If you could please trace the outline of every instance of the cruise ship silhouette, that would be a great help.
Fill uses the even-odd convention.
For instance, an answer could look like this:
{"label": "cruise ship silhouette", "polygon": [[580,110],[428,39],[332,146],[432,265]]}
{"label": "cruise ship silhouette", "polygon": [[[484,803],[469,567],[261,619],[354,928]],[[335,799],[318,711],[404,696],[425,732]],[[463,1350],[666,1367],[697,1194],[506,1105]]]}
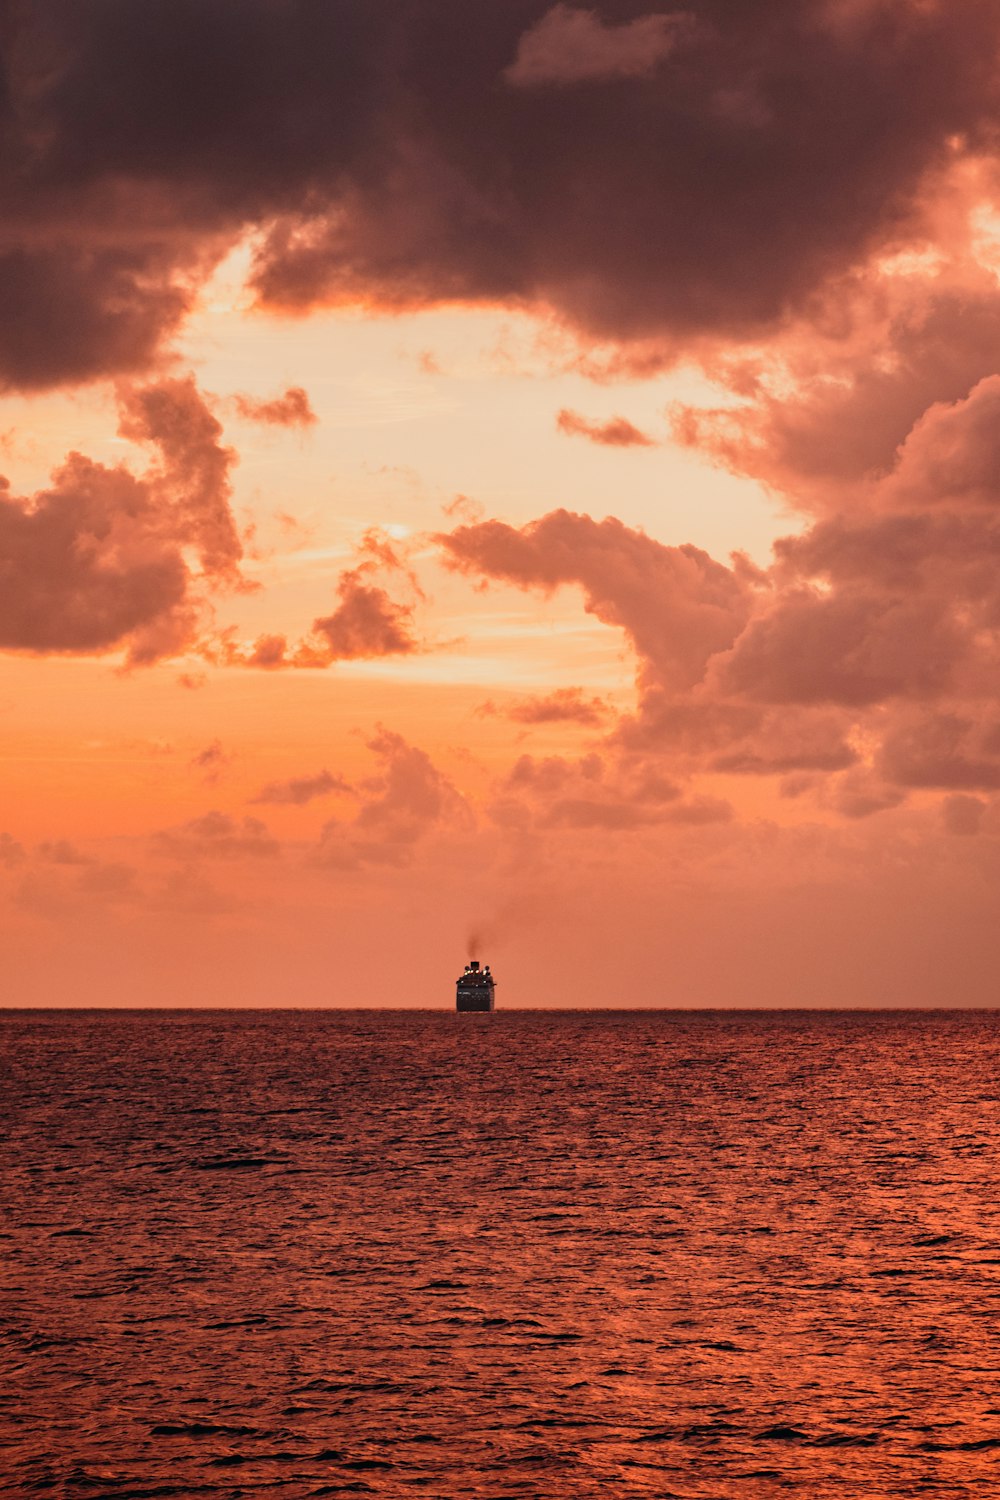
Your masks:
{"label": "cruise ship silhouette", "polygon": [[457,982],[456,1009],[460,1012],[491,1012],[494,1008],[495,981],[487,964],[483,970],[478,960],[473,960],[466,964],[465,970]]}

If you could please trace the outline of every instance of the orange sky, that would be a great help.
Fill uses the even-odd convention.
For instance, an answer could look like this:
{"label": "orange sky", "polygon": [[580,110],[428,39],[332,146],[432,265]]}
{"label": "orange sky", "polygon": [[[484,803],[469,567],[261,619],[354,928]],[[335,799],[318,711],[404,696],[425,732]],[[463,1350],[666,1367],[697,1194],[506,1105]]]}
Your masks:
{"label": "orange sky", "polygon": [[[154,113],[131,84],[104,114],[97,104],[116,47],[153,90],[167,41],[110,4],[107,32],[42,0],[8,42],[17,167],[0,174],[8,212],[0,269],[22,292],[0,304],[0,697],[4,726],[0,903],[10,1005],[448,1005],[473,931],[500,978],[500,1005],[993,1005],[1000,825],[998,421],[995,79],[983,76],[1000,24],[983,3],[916,6],[904,0],[776,5],[758,36],[719,1],[684,11],[521,3],[480,22],[441,0],[403,26],[391,59],[376,31],[337,32],[308,4],[297,41],[254,3],[242,38],[209,6],[198,51],[214,89]],[[341,68],[355,114],[344,119],[311,54]],[[53,75],[40,72],[42,20],[60,36]],[[242,118],[263,69],[270,91],[263,121]],[[295,112],[315,88],[315,119]]]}

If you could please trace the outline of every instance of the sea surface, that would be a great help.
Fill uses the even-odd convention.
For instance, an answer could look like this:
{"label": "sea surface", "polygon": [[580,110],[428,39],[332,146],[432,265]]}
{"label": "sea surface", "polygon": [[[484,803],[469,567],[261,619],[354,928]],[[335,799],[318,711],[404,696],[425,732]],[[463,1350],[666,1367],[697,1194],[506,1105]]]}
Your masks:
{"label": "sea surface", "polygon": [[994,1013],[620,1012],[55,1012],[0,1014],[0,1256],[0,1494],[5,1497],[405,1497],[805,1497],[1000,1496],[1000,1015]]}

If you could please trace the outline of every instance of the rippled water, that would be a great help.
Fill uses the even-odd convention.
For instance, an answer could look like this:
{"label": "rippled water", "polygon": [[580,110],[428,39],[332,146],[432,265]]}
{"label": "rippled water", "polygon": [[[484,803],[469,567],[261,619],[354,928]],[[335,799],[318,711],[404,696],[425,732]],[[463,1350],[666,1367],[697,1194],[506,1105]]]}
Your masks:
{"label": "rippled water", "polygon": [[305,1497],[344,1494],[460,1496],[865,1497],[1000,1495],[1000,1017],[992,1013],[279,1013],[10,1013],[0,1019],[4,1085],[0,1426],[4,1495]]}

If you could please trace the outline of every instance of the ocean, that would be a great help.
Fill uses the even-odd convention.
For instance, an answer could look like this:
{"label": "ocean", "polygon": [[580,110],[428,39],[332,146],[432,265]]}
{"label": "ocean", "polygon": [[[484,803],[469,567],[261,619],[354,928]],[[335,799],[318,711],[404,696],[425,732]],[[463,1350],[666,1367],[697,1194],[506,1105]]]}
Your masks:
{"label": "ocean", "polygon": [[279,1496],[680,1497],[684,1500],[1000,1496],[1000,1016],[992,1012],[498,1012],[490,1016],[394,1011],[154,1011],[2,1013],[0,1493],[5,1497]]}

